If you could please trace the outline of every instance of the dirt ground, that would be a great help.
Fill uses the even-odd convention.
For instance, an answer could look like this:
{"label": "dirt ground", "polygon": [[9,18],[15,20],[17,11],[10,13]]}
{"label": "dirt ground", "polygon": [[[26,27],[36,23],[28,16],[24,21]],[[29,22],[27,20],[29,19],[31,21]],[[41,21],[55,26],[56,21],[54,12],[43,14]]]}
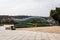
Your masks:
{"label": "dirt ground", "polygon": [[40,32],[45,32],[56,33],[60,33],[60,27],[58,26],[48,26],[46,27],[38,27],[26,28],[17,28],[17,30],[22,30],[29,31]]}

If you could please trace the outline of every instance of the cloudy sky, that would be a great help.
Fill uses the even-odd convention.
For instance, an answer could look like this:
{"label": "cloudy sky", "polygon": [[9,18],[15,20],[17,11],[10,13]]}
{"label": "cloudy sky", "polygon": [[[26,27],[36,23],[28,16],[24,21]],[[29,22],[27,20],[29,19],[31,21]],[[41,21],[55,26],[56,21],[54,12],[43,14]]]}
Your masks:
{"label": "cloudy sky", "polygon": [[0,15],[26,15],[39,16],[49,16],[50,11],[51,9],[55,9],[56,7],[60,7],[60,0],[0,0]]}

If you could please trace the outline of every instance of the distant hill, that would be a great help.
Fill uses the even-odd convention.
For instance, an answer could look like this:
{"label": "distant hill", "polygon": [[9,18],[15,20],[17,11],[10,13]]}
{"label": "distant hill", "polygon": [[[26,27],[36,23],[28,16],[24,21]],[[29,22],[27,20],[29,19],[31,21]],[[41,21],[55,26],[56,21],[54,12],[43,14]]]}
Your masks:
{"label": "distant hill", "polygon": [[30,16],[10,16],[4,15],[0,15],[0,19],[5,18],[11,18],[12,17],[20,19],[25,18],[32,17]]}

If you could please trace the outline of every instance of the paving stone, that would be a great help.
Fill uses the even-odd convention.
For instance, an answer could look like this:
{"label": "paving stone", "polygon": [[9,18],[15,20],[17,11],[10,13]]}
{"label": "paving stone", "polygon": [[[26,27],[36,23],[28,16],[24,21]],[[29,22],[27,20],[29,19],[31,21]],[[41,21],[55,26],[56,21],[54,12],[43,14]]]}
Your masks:
{"label": "paving stone", "polygon": [[60,40],[60,34],[55,33],[51,33],[39,32],[33,32],[29,31],[31,32],[27,31],[15,30],[5,30],[1,28],[0,29],[0,40]]}

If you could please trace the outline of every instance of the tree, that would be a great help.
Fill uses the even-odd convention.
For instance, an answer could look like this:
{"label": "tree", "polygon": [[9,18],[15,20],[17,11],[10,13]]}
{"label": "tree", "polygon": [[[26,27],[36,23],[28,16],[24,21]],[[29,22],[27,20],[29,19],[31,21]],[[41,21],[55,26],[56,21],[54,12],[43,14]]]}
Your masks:
{"label": "tree", "polygon": [[50,15],[53,19],[59,23],[60,26],[60,8],[56,8],[56,10],[51,10]]}

